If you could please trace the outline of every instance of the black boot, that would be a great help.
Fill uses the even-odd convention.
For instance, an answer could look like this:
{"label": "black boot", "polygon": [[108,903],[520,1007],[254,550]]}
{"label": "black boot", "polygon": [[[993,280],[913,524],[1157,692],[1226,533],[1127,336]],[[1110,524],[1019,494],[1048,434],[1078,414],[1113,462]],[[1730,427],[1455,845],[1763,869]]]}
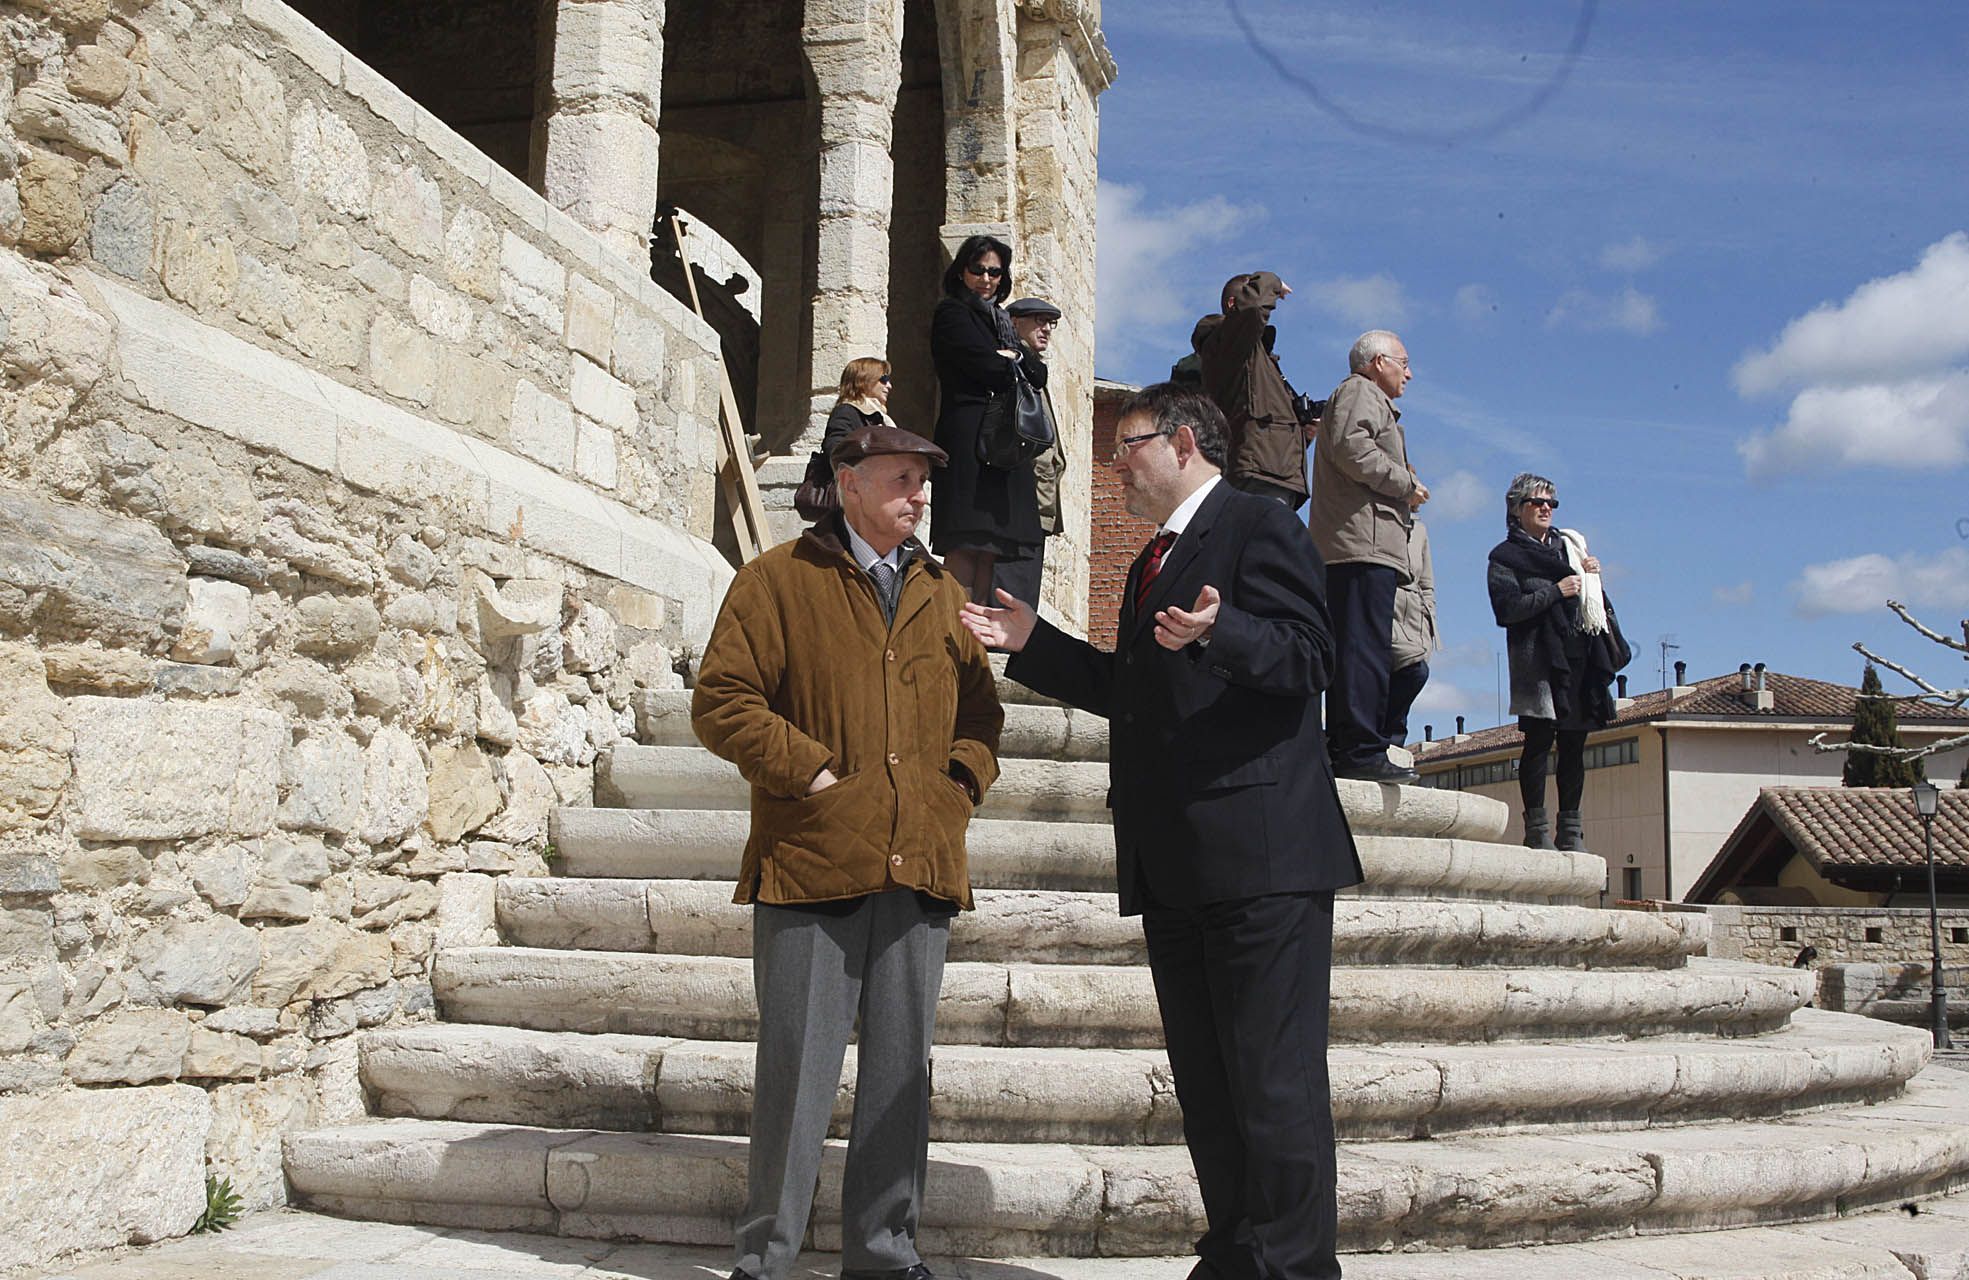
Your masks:
{"label": "black boot", "polygon": [[1579,810],[1562,810],[1558,811],[1556,848],[1560,850],[1571,851],[1584,849],[1582,815]]}
{"label": "black boot", "polygon": [[1524,847],[1536,849],[1550,849],[1554,847],[1550,835],[1550,827],[1546,809],[1542,807],[1525,809],[1523,812],[1525,832],[1523,843]]}

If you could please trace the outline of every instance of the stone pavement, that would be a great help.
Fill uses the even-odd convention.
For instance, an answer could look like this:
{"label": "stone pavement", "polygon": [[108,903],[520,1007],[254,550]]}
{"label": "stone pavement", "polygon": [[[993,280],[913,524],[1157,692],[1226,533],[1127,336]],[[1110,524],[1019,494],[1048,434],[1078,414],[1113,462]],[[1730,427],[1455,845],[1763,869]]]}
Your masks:
{"label": "stone pavement", "polygon": [[[231,1231],[125,1250],[39,1275],[32,1280],[721,1280],[731,1268],[729,1251],[343,1220],[278,1209],[252,1216]],[[1843,1219],[1785,1227],[1636,1238],[1579,1245],[1450,1253],[1349,1256],[1343,1260],[1348,1280],[1756,1280],[1969,1280],[1969,1202],[1959,1198]],[[1096,1259],[931,1260],[943,1280],[1178,1280],[1189,1272],[1189,1258],[1108,1258]],[[792,1280],[832,1280],[838,1273],[838,1255],[809,1251]]]}

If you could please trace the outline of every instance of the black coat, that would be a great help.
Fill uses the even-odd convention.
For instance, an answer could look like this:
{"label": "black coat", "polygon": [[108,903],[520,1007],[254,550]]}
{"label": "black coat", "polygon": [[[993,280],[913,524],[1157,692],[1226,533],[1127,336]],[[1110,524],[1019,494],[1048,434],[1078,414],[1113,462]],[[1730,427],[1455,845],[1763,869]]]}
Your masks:
{"label": "black coat", "polygon": [[[1172,547],[1139,615],[1133,604],[1140,557],[1130,573],[1122,605],[1116,652],[1107,654],[1042,622],[1006,671],[1011,678],[1111,721],[1111,791],[1121,912],[1141,912],[1143,883],[1162,904],[1182,907],[1269,894],[1331,890],[1359,883],[1364,877],[1335,786],[1320,718],[1320,693],[1329,685],[1335,646],[1326,608],[1324,567],[1306,529],[1278,502],[1245,494],[1220,481]],[[1171,604],[1188,609],[1206,584],[1218,588],[1223,604],[1208,644],[1171,652],[1154,641],[1154,613]]]}
{"label": "black coat", "polygon": [[[1003,309],[975,298],[946,296],[937,304],[932,317],[931,350],[940,389],[940,404],[934,439],[949,454],[949,465],[934,474],[932,489],[931,547],[939,553],[968,547],[991,549],[1014,555],[1044,543],[1031,462],[1009,472],[984,466],[977,458],[978,433],[985,408],[992,398],[1014,386],[1013,362],[998,351],[1020,349]],[[1048,367],[1028,352],[1022,362],[1027,379],[1036,387],[1045,387]]]}
{"label": "black coat", "polygon": [[850,401],[841,401],[836,404],[825,426],[820,452],[831,461],[833,450],[848,434],[864,426],[877,426],[887,424],[882,412],[866,413]]}
{"label": "black coat", "polygon": [[1605,634],[1587,635],[1579,631],[1580,607],[1578,597],[1563,596],[1557,583],[1574,573],[1557,530],[1543,544],[1516,526],[1488,557],[1487,586],[1496,622],[1506,629],[1511,714],[1527,719],[1553,720],[1564,730],[1590,730],[1609,724],[1615,711],[1609,685],[1631,657],[1609,595],[1605,599],[1610,629]]}

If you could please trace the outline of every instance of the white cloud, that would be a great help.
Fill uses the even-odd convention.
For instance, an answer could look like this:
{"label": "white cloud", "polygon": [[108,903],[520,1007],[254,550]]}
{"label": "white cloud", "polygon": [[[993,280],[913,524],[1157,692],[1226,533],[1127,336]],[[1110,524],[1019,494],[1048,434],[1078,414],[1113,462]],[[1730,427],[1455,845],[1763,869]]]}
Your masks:
{"label": "white cloud", "polygon": [[1892,384],[1812,387],[1795,396],[1784,422],[1770,431],[1751,435],[1738,443],[1748,474],[1761,477],[1823,466],[1869,466],[1909,470],[1956,467],[1969,460],[1969,369],[1937,377],[1915,378]]}
{"label": "white cloud", "polygon": [[1656,299],[1629,286],[1614,295],[1598,295],[1585,290],[1574,289],[1561,296],[1547,315],[1546,323],[1549,328],[1568,327],[1591,331],[1617,331],[1639,336],[1649,336],[1663,327]]}
{"label": "white cloud", "polygon": [[1469,327],[1485,327],[1493,321],[1499,308],[1499,301],[1494,291],[1487,285],[1472,282],[1461,287],[1454,294],[1453,306],[1457,318]]}
{"label": "white cloud", "polygon": [[1733,371],[1737,391],[1746,396],[1768,394],[1788,387],[1887,381],[1897,376],[1931,373],[1969,358],[1969,233],[1955,232],[1927,249],[1914,269],[1861,284],[1843,303],[1825,303],[1791,322],[1769,349],[1745,355]]}
{"label": "white cloud", "polygon": [[1600,255],[1600,264],[1605,270],[1631,273],[1644,270],[1658,262],[1663,256],[1662,248],[1637,235],[1628,241],[1607,246]]}
{"label": "white cloud", "polygon": [[1364,331],[1376,328],[1392,329],[1404,324],[1408,314],[1408,304],[1399,282],[1383,273],[1362,277],[1340,277],[1307,285],[1305,292],[1315,305],[1336,317]]}
{"label": "white cloud", "polygon": [[1927,607],[1951,610],[1969,607],[1969,549],[1953,547],[1931,556],[1909,554],[1894,558],[1877,553],[1807,566],[1793,585],[1798,611],[1805,616],[1872,612],[1891,598],[1915,608]]}
{"label": "white cloud", "polygon": [[1461,521],[1495,509],[1501,511],[1501,497],[1491,492],[1491,487],[1470,471],[1457,470],[1432,481],[1426,476],[1422,477],[1430,488],[1430,499],[1418,513],[1429,523]]}
{"label": "white cloud", "polygon": [[[1188,322],[1215,308],[1217,280],[1207,288],[1208,297],[1197,299],[1170,268],[1200,247],[1222,242],[1264,214],[1261,207],[1236,205],[1219,195],[1184,205],[1147,209],[1142,188],[1102,181],[1098,194],[1097,253],[1097,341],[1105,359],[1124,359],[1136,346],[1170,346],[1168,330],[1180,325],[1186,338]],[[1169,359],[1187,352],[1187,341],[1181,341]]]}
{"label": "white cloud", "polygon": [[1750,604],[1755,597],[1754,581],[1747,579],[1737,584],[1713,587],[1712,596],[1716,603],[1728,606],[1741,606]]}
{"label": "white cloud", "polygon": [[1930,246],[1911,270],[1865,283],[1840,303],[1825,303],[1791,322],[1768,349],[1747,354],[1734,368],[1735,387],[1745,398],[1796,389],[1783,421],[1768,431],[1750,434],[1737,445],[1748,475],[1759,477],[1820,467],[1866,466],[1896,469],[1953,468],[1969,462],[1969,309],[1969,234],[1957,232]]}

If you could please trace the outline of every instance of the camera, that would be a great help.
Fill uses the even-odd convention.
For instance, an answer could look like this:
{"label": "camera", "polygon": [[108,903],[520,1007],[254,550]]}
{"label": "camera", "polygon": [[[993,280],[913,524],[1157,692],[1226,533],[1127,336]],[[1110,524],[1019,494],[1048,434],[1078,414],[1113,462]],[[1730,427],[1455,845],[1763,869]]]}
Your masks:
{"label": "camera", "polygon": [[1303,426],[1313,426],[1319,422],[1323,414],[1326,404],[1325,400],[1316,400],[1306,393],[1293,393],[1292,406],[1298,423]]}

